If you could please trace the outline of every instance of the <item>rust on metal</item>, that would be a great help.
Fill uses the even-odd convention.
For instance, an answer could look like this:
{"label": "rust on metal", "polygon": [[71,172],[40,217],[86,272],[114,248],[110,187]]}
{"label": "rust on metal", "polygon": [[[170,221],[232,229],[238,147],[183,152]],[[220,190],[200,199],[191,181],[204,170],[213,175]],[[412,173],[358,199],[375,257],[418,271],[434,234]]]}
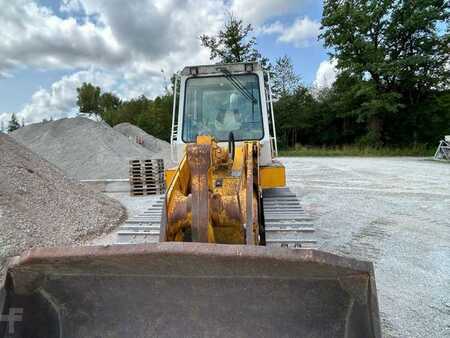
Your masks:
{"label": "rust on metal", "polygon": [[[247,212],[247,173],[254,173],[254,170],[247,171],[247,150],[251,143],[237,147],[235,160],[228,159],[228,152],[217,144],[214,139],[208,136],[198,136],[196,144],[187,145],[186,154],[175,174],[166,196],[166,218],[165,235],[160,237],[162,241],[204,241],[227,244],[245,244],[246,233],[244,227],[248,213],[253,217],[253,224],[257,223],[258,208],[256,195],[252,197],[252,211]],[[255,164],[250,163],[254,169]],[[251,161],[256,161],[252,156]]]}
{"label": "rust on metal", "polygon": [[[213,337],[272,337],[276,336],[295,337],[360,337],[381,338],[379,326],[376,298],[372,264],[313,250],[296,250],[268,248],[260,246],[165,242],[156,244],[122,245],[103,247],[88,247],[35,249],[14,260],[7,270],[7,283],[0,285],[0,293],[6,294],[5,310],[20,307],[24,309],[24,321],[17,323],[14,338],[26,338],[32,336],[49,338],[146,337]],[[358,282],[356,293],[348,284],[352,279]],[[360,297],[364,292],[368,297]]]}
{"label": "rust on metal", "polygon": [[208,173],[211,157],[211,146],[207,144],[192,144],[187,146],[187,157],[191,173],[192,214],[192,222],[191,226],[192,232],[192,241],[197,242],[207,242],[210,240],[209,231],[209,204]]}
{"label": "rust on metal", "polygon": [[254,165],[253,150],[252,143],[245,143],[246,151],[246,198],[245,202],[247,214],[246,217],[246,243],[249,245],[253,245],[257,244],[257,240],[254,225],[255,220],[254,205],[254,191],[253,187],[254,183],[253,170]]}

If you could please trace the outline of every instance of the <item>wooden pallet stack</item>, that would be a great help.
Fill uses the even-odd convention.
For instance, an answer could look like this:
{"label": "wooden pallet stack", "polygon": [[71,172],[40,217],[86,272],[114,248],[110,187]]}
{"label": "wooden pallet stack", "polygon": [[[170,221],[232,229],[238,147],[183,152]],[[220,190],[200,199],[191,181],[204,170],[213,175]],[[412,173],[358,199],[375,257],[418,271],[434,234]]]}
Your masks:
{"label": "wooden pallet stack", "polygon": [[150,159],[148,160],[132,160],[129,162],[130,168],[129,166],[130,194],[133,196],[154,195],[165,193],[164,167],[164,163],[162,159]]}

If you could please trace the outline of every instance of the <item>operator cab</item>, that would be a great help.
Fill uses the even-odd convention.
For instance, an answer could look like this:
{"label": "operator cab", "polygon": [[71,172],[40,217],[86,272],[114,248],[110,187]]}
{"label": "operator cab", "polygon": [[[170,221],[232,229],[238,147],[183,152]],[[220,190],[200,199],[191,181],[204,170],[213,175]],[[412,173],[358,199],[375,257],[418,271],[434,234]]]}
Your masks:
{"label": "operator cab", "polygon": [[229,132],[233,132],[236,141],[251,140],[261,140],[264,135],[258,77],[254,74],[234,75],[234,80],[228,77],[222,76],[200,77],[187,79],[185,86],[185,96],[182,140],[186,142],[195,142],[197,135],[213,135],[217,141],[228,141]]}
{"label": "operator cab", "polygon": [[253,62],[249,63],[223,64],[189,67],[185,67],[181,73],[180,79],[180,92],[178,108],[178,115],[174,104],[172,132],[172,144],[174,161],[178,162],[184,151],[185,144],[195,142],[198,135],[213,135],[216,141],[225,145],[228,141],[231,132],[236,143],[253,140],[260,141],[261,147],[261,163],[270,163],[276,152],[275,132],[271,113],[270,96],[270,89],[265,80],[263,69],[259,63]]}

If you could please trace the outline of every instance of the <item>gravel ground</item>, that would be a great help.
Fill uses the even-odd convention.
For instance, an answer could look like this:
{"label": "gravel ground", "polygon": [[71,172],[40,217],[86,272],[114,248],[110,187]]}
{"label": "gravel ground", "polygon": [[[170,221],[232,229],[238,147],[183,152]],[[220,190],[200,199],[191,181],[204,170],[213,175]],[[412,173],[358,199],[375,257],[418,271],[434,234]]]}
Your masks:
{"label": "gravel ground", "polygon": [[66,178],[61,171],[26,148],[20,145],[7,135],[0,133],[0,271],[5,257],[21,254],[26,249],[38,246],[60,246],[81,244],[94,237],[110,231],[124,220],[126,212],[120,203],[106,196],[95,192],[88,187],[71,179]]}
{"label": "gravel ground", "polygon": [[137,144],[126,136],[102,122],[96,122],[90,119],[82,117],[60,119],[55,121],[32,124],[17,130],[11,134],[16,140],[64,171],[70,177],[78,179],[117,179],[128,178],[129,160],[136,159],[160,158],[159,147],[152,151]]}
{"label": "gravel ground", "polygon": [[450,165],[419,158],[282,158],[287,167],[288,185],[299,194],[306,209],[317,218],[317,234],[321,250],[374,262],[384,337],[450,337]]}

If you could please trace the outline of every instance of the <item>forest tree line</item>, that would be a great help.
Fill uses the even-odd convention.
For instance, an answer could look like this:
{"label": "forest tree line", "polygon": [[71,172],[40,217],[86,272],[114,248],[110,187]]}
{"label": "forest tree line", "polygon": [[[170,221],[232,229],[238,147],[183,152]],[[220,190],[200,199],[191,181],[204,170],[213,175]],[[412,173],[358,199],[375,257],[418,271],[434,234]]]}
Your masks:
{"label": "forest tree line", "polygon": [[[275,97],[274,109],[279,144],[286,149],[298,145],[325,146],[356,145],[366,147],[399,147],[419,145],[432,146],[444,135],[450,134],[450,30],[449,26],[450,8],[449,2],[444,0],[409,0],[357,1],[325,0],[320,39],[330,51],[330,57],[336,62],[337,78],[331,88],[322,89],[305,86],[295,71],[289,56],[282,56],[272,64],[258,50],[256,40],[252,35],[253,27],[245,24],[237,17],[230,15],[222,30],[215,36],[200,36],[202,45],[209,49],[212,62],[236,62],[259,61],[272,77],[272,84]],[[85,83],[77,89],[79,112],[96,115],[112,126],[124,122],[132,123],[155,136],[169,141],[173,98],[172,90],[167,89],[163,95],[151,100],[143,96],[129,100],[120,100],[114,93],[104,92],[93,84]]]}

